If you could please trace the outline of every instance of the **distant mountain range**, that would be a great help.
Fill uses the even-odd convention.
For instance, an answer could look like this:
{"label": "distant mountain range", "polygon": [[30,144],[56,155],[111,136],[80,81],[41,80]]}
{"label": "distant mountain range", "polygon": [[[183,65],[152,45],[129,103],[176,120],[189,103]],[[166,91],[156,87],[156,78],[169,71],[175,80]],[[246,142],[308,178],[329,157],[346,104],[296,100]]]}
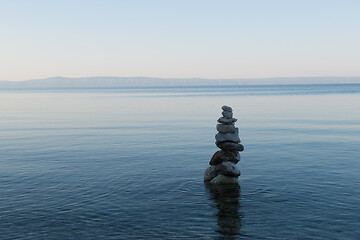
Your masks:
{"label": "distant mountain range", "polygon": [[210,86],[233,85],[283,85],[306,84],[360,84],[360,77],[302,77],[280,78],[268,78],[246,79],[211,79],[189,78],[158,78],[136,77],[93,77],[75,78],[53,77],[51,78],[30,80],[17,82],[11,81],[0,81],[0,89],[11,89],[18,88],[27,89],[50,88],[111,88],[134,87],[158,87],[187,86]]}

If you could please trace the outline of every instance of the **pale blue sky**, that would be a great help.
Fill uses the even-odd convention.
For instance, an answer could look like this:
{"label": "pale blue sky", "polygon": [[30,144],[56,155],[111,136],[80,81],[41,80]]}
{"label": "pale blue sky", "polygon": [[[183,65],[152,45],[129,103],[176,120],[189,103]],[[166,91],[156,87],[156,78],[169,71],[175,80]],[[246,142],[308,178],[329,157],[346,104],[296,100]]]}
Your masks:
{"label": "pale blue sky", "polygon": [[0,0],[0,80],[24,80],[56,76],[73,77],[108,76],[189,77],[212,78],[248,78],[271,77],[313,76],[360,76],[360,0],[250,0],[246,1],[216,0],[96,0]]}

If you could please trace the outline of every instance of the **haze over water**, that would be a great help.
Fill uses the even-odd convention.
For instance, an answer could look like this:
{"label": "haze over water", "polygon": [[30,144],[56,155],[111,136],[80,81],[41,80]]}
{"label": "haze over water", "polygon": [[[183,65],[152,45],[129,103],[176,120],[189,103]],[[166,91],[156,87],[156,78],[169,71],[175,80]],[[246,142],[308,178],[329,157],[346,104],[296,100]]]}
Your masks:
{"label": "haze over water", "polygon": [[[172,88],[84,89],[72,90],[0,90],[0,239],[252,239],[357,239],[360,234],[360,161],[360,84],[343,85],[271,86]],[[242,173],[239,179],[239,188],[232,189],[209,187],[202,182],[203,174],[213,153],[217,150],[214,139],[216,122],[221,113],[221,105],[232,106],[240,132],[240,137],[245,148],[238,165]]]}

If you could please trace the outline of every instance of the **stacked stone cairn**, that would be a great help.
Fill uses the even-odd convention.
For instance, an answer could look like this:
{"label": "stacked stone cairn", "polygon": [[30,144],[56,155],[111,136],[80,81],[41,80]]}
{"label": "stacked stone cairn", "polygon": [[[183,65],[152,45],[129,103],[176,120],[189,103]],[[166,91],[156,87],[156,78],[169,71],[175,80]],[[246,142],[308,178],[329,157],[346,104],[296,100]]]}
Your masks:
{"label": "stacked stone cairn", "polygon": [[217,120],[219,124],[218,123],[216,127],[218,132],[215,136],[216,146],[221,149],[214,154],[211,159],[209,163],[210,167],[205,170],[204,179],[205,182],[209,182],[217,184],[225,184],[238,183],[238,178],[241,174],[239,170],[236,165],[240,160],[240,156],[239,152],[244,150],[243,144],[240,144],[239,131],[237,127],[235,127],[236,118],[233,118],[232,108],[227,106],[222,106],[222,116]]}

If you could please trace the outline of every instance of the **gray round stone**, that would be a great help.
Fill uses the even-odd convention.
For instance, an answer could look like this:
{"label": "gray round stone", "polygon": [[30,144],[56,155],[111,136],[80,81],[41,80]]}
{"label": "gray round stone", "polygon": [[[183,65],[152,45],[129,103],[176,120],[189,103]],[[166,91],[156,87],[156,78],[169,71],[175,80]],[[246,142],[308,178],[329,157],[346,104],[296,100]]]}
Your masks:
{"label": "gray round stone", "polygon": [[230,119],[233,117],[233,113],[229,111],[223,111],[222,114],[225,118]]}
{"label": "gray round stone", "polygon": [[224,162],[217,165],[213,165],[207,168],[204,173],[204,181],[210,181],[219,175],[221,175],[231,177],[236,177],[236,178],[240,176],[240,171],[233,162]]}
{"label": "gray round stone", "polygon": [[237,127],[233,133],[217,133],[215,136],[216,141],[223,142],[229,141],[232,142],[239,143],[240,141],[238,128]]}
{"label": "gray round stone", "polygon": [[236,128],[234,125],[229,125],[217,124],[216,128],[218,132],[223,133],[230,133],[235,132]]}

